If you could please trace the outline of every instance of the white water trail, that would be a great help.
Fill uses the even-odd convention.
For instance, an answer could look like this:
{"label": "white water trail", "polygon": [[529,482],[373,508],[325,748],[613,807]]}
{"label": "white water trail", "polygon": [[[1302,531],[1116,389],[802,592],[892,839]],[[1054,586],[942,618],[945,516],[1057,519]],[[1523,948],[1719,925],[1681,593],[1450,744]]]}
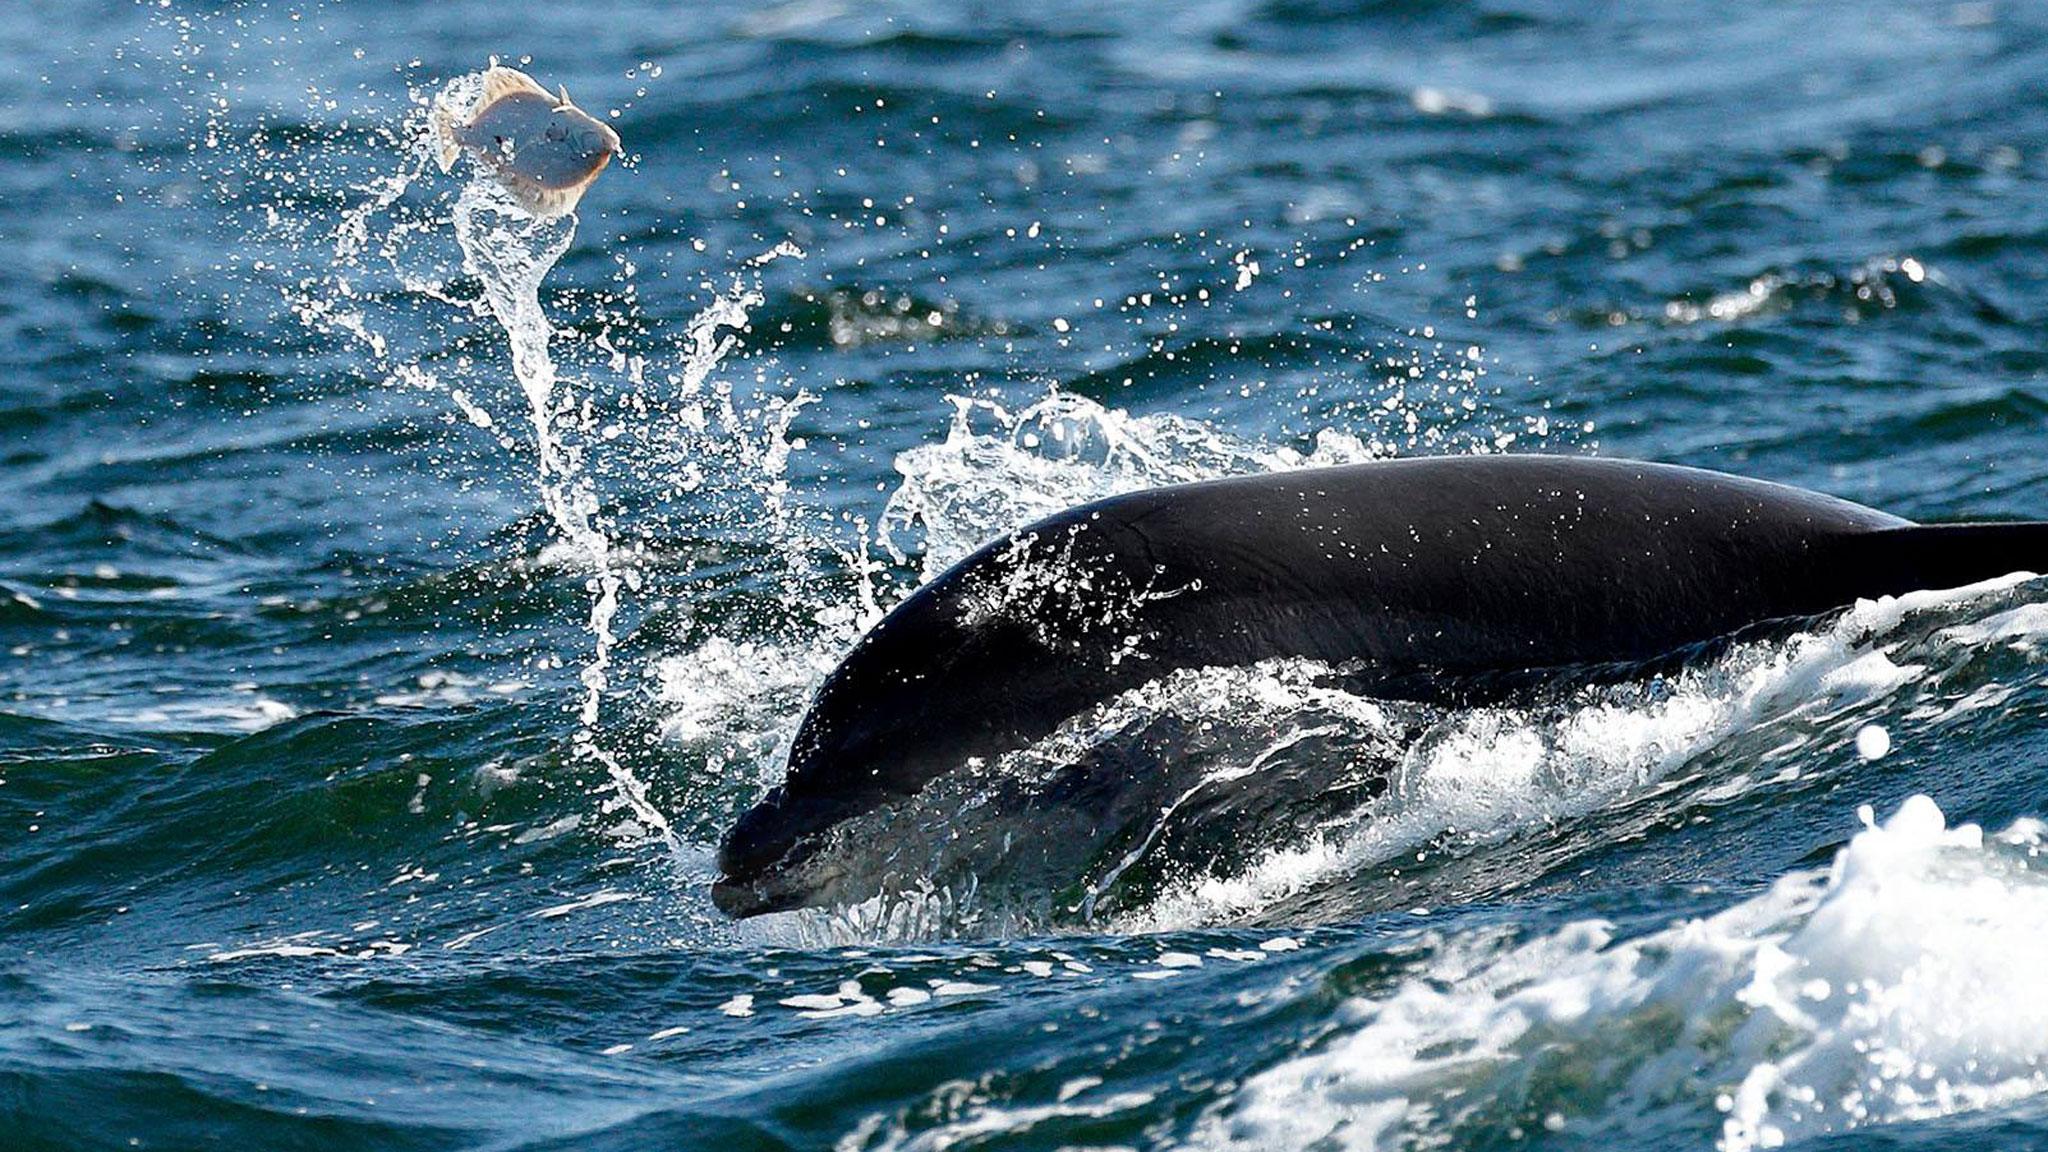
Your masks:
{"label": "white water trail", "polygon": [[526,216],[506,199],[480,183],[466,190],[454,208],[455,233],[464,254],[464,269],[482,280],[486,303],[507,334],[516,378],[527,401],[539,459],[539,492],[550,521],[593,573],[590,627],[598,647],[583,675],[586,696],[579,715],[584,726],[595,724],[614,639],[611,627],[622,579],[613,561],[610,539],[596,524],[597,503],[594,490],[582,471],[580,453],[557,434],[554,412],[559,381],[548,346],[553,332],[537,297],[542,280],[574,239],[575,217],[541,220]]}
{"label": "white water trail", "polygon": [[[486,308],[507,334],[515,376],[526,400],[538,461],[538,488],[546,515],[568,549],[568,562],[588,572],[590,652],[579,677],[584,691],[573,751],[605,768],[621,803],[674,853],[683,852],[684,845],[639,778],[596,740],[603,700],[611,681],[620,596],[632,583],[623,557],[600,520],[600,502],[578,433],[590,431],[589,397],[580,403],[558,373],[549,347],[554,332],[539,301],[541,283],[574,241],[576,216],[537,220],[492,181],[478,178],[465,188],[453,206],[452,217],[465,271],[481,280]],[[680,346],[681,366],[670,381],[685,399],[712,394],[717,428],[727,445],[759,449],[751,463],[763,474],[766,511],[776,538],[789,538],[788,514],[777,479],[786,465],[788,422],[809,398],[801,395],[775,410],[763,437],[753,437],[749,420],[735,408],[730,388],[709,385],[711,375],[737,347],[751,310],[763,301],[759,287],[736,275],[732,285],[690,321]],[[748,261],[751,270],[804,253],[786,241]]]}
{"label": "white water trail", "polygon": [[574,241],[576,218],[572,215],[543,220],[528,215],[492,184],[478,180],[465,189],[454,206],[453,219],[466,270],[482,282],[486,305],[508,335],[514,374],[527,401],[539,462],[537,481],[544,511],[571,552],[570,562],[590,573],[585,586],[591,597],[587,625],[594,644],[579,677],[584,690],[574,751],[602,765],[625,805],[674,852],[682,847],[666,816],[651,802],[644,784],[626,766],[597,743],[596,732],[617,639],[613,626],[625,577],[614,546],[598,520],[599,502],[578,446],[558,433],[556,409],[574,410],[574,398],[558,376],[549,348],[553,330],[538,299],[541,282]]}

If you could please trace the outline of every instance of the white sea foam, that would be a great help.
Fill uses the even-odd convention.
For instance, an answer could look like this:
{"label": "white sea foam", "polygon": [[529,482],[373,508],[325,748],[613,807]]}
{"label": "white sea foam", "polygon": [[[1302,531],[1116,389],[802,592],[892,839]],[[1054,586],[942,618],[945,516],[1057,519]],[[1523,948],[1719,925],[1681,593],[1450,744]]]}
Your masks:
{"label": "white sea foam", "polygon": [[753,774],[767,782],[780,771],[779,749],[793,736],[800,708],[809,688],[831,669],[834,650],[825,646],[798,646],[752,641],[737,642],[716,635],[690,652],[661,659],[655,667],[659,699],[665,710],[661,728],[664,738],[679,745],[703,748],[711,772]]}
{"label": "white sea foam", "polygon": [[1975,826],[1949,827],[1933,801],[1916,796],[1880,825],[1863,809],[1864,827],[1826,870],[1796,872],[1721,913],[1620,942],[1610,924],[1589,920],[1527,942],[1485,932],[1437,941],[1426,967],[1389,992],[1348,1003],[1339,1038],[1255,1076],[1200,1123],[1191,1144],[1211,1148],[1395,1149],[1451,1139],[1462,1124],[1495,1125],[1503,1115],[1560,1129],[1650,1118],[1718,1134],[1719,1148],[1741,1152],[1827,1132],[1999,1106],[2048,1091],[2048,881],[2040,863],[2041,825],[2030,821],[1989,842]]}
{"label": "white sea foam", "polygon": [[[1885,641],[1914,615],[1956,608],[2008,590],[2026,579],[2015,575],[1964,588],[1861,602],[1828,626],[1784,641],[1744,644],[1719,659],[1679,672],[1654,694],[1628,688],[1595,691],[1561,709],[1479,708],[1450,714],[1408,749],[1386,794],[1361,809],[1353,823],[1315,842],[1276,850],[1239,875],[1202,877],[1171,890],[1117,925],[1124,930],[1166,930],[1240,919],[1304,889],[1432,844],[1465,851],[1586,815],[1647,792],[1715,743],[1794,713],[1819,722],[1887,696],[1925,676],[1925,667],[1891,660]],[[1717,795],[1736,795],[1755,782],[1751,773],[1713,783]]]}
{"label": "white sea foam", "polygon": [[163,698],[151,705],[111,713],[107,718],[115,723],[143,726],[173,726],[197,729],[221,729],[255,733],[296,717],[301,713],[291,705],[271,698],[252,688],[231,697],[199,698]]}

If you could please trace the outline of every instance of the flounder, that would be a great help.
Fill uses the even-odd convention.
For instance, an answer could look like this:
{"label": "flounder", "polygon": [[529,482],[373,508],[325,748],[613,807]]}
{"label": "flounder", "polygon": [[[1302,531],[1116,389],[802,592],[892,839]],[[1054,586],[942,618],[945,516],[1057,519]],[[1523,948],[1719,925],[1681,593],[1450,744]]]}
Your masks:
{"label": "flounder", "polygon": [[573,105],[564,86],[552,95],[520,70],[495,65],[484,74],[482,94],[472,115],[463,122],[444,107],[437,110],[434,123],[438,164],[448,172],[465,150],[493,175],[526,211],[542,218],[572,213],[583,195],[613,157],[622,154],[620,138],[612,128]]}

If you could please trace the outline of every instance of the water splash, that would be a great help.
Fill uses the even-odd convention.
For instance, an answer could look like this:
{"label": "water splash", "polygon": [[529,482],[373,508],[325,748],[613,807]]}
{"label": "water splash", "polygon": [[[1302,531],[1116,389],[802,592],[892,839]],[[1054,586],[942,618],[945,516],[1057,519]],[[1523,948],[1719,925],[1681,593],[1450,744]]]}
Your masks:
{"label": "water splash", "polygon": [[[644,782],[597,742],[597,729],[617,642],[614,625],[627,575],[600,520],[598,497],[583,464],[583,449],[573,437],[576,424],[576,398],[557,372],[549,347],[554,333],[538,298],[542,282],[574,242],[577,220],[574,214],[539,219],[525,212],[496,181],[480,174],[462,191],[453,208],[454,232],[463,254],[463,269],[481,281],[485,303],[509,341],[513,372],[526,399],[538,462],[537,486],[546,515],[568,549],[570,564],[588,573],[585,587],[591,598],[586,625],[594,644],[579,675],[584,692],[574,744],[576,754],[601,764],[632,815],[674,851],[682,847],[667,818],[650,799]],[[475,100],[468,82],[454,94],[444,95],[442,108],[457,115],[468,110],[455,96]]]}
{"label": "water splash", "polygon": [[[743,409],[716,371],[740,346],[740,335],[761,300],[759,268],[802,252],[786,242],[747,262],[671,343],[674,369],[655,378],[669,396],[649,402],[647,357],[623,351],[609,324],[594,338],[575,335],[599,355],[588,376],[564,371],[556,356],[562,338],[541,304],[542,285],[576,240],[577,216],[535,218],[480,170],[453,195],[434,186],[430,124],[436,114],[464,118],[482,96],[481,75],[466,75],[413,97],[413,114],[378,140],[402,153],[398,165],[364,179],[359,156],[344,175],[326,174],[316,158],[303,161],[351,201],[325,239],[332,261],[305,273],[283,290],[292,312],[311,330],[346,340],[386,385],[440,393],[467,424],[486,431],[504,452],[530,457],[542,513],[554,541],[539,556],[543,566],[581,578],[588,598],[572,754],[602,768],[629,820],[616,831],[631,840],[649,833],[677,852],[682,842],[644,782],[600,740],[607,694],[614,686],[622,609],[646,579],[638,551],[603,511],[607,477],[637,479],[672,466],[678,491],[691,492],[706,483],[706,466],[728,471],[757,495],[777,540],[800,535],[778,479],[788,465],[790,422],[809,397],[770,400],[758,411]],[[477,365],[467,357],[443,355],[478,320],[502,332],[522,406],[516,414],[497,409],[495,380],[464,380]],[[272,210],[267,233],[293,250],[320,246],[319,221],[287,208]],[[610,405],[606,390],[632,389],[624,408],[644,420],[626,429],[600,414]],[[621,261],[624,300],[630,305],[632,265]],[[445,242],[453,232],[459,265]]]}
{"label": "water splash", "polygon": [[1690,1134],[1696,1143],[1742,1152],[1869,1126],[1967,1113],[2039,1097],[2048,1087],[2042,1038],[2048,1019],[2048,985],[2038,964],[2048,892],[2040,866],[2042,824],[2029,819],[1992,838],[1973,825],[1950,826],[1932,799],[1913,795],[1881,824],[1867,804],[1859,813],[1863,827],[1827,869],[1796,871],[1724,911],[1625,940],[1612,923],[1585,920],[1533,940],[1487,929],[1419,940],[1424,964],[1389,990],[1348,1002],[1330,1039],[1253,1077],[1199,1122],[1188,1144],[1200,1148],[1314,1147],[1372,1149],[1463,1142],[1471,1133],[1507,1126],[1514,1139],[1549,1131],[1596,1141],[1619,1126]]}
{"label": "water splash", "polygon": [[888,500],[878,523],[876,542],[900,562],[910,550],[920,550],[927,580],[993,537],[1074,505],[1138,489],[1251,473],[1361,462],[1392,453],[1335,428],[1321,431],[1309,452],[1239,438],[1199,422],[1168,414],[1135,415],[1066,391],[1056,390],[1015,411],[992,399],[950,396],[953,413],[943,441],[906,450],[895,462],[902,481]]}

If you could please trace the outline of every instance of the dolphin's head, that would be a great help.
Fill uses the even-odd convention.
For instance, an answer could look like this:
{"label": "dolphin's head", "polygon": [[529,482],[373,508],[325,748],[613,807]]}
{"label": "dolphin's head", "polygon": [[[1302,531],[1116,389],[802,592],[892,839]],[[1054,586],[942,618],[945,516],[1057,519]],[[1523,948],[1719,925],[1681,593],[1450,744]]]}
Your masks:
{"label": "dolphin's head", "polygon": [[[1072,572],[1074,549],[1030,551],[1007,536],[991,543],[905,599],[861,640],[820,687],[792,743],[785,782],[737,820],[721,845],[713,902],[736,918],[863,897],[864,879],[848,861],[878,854],[860,837],[886,835],[882,822],[861,819],[916,796],[932,782],[1038,739],[1098,698],[1149,676],[1141,661],[1112,662],[1076,656],[1061,614],[1049,615],[1035,599],[1029,612],[989,607],[990,592]],[[1076,636],[1100,621],[1078,618]]]}
{"label": "dolphin's head", "polygon": [[831,879],[818,854],[832,829],[867,806],[855,798],[811,795],[793,796],[787,786],[774,789],[759,803],[739,817],[721,844],[717,860],[721,875],[711,888],[712,900],[719,910],[738,919],[820,903]]}
{"label": "dolphin's head", "polygon": [[717,908],[737,918],[831,903],[839,873],[823,850],[846,822],[918,791],[926,782],[964,757],[953,750],[967,726],[933,717],[922,702],[924,670],[949,647],[933,638],[946,630],[952,607],[927,587],[905,601],[856,645],[818,690],[791,744],[785,780],[734,821],[717,854],[721,874],[711,892]]}

